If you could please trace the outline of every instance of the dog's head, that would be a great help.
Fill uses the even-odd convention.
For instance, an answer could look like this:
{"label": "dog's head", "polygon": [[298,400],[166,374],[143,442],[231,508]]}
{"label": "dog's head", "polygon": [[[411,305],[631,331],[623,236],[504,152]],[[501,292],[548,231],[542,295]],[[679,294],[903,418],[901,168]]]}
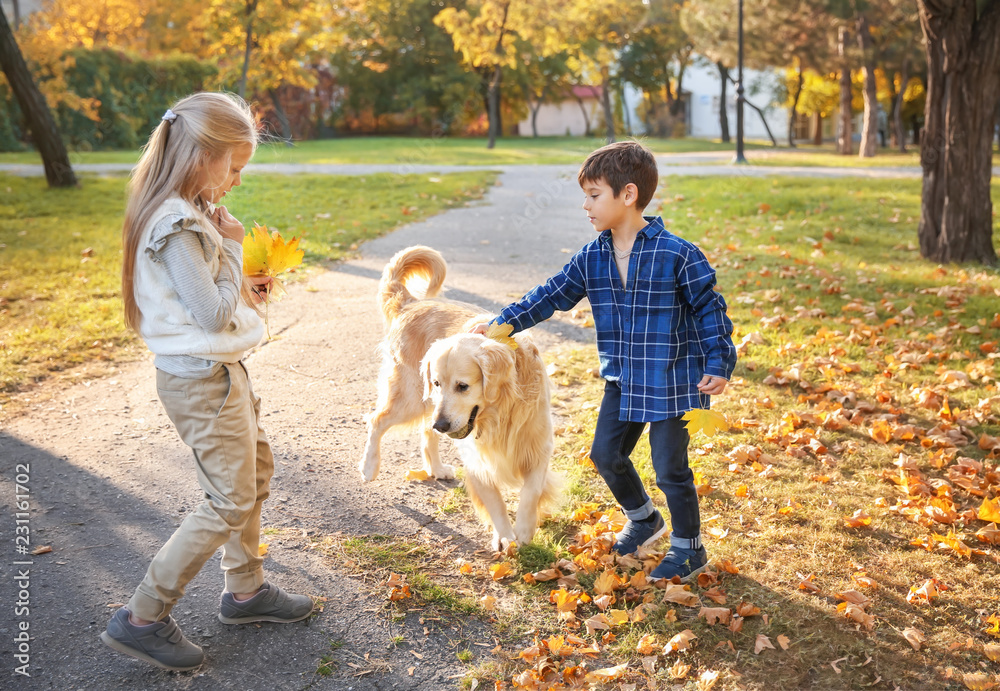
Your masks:
{"label": "dog's head", "polygon": [[510,347],[476,334],[460,334],[434,342],[420,365],[424,380],[424,398],[432,401],[434,406],[432,426],[435,430],[457,439],[466,438],[474,429],[477,418],[485,409],[494,404],[513,386],[515,365],[514,352]]}

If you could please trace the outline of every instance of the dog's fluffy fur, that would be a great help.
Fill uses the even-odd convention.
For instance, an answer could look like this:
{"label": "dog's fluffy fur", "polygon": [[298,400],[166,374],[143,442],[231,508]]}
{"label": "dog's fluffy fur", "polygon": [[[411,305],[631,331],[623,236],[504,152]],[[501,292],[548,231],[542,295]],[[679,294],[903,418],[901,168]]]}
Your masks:
{"label": "dog's fluffy fur", "polygon": [[[439,461],[438,432],[454,438],[466,470],[466,488],[478,513],[493,526],[492,548],[503,549],[511,540],[527,545],[536,530],[540,508],[556,499],[559,481],[548,466],[553,446],[547,374],[537,348],[525,334],[516,335],[517,350],[467,330],[491,317],[471,307],[434,298],[442,286],[447,267],[441,254],[431,248],[416,246],[399,251],[385,266],[379,288],[379,302],[387,331],[381,346],[383,358],[376,406],[368,421],[368,439],[359,468],[365,481],[372,481],[380,471],[380,439],[393,426],[423,422],[422,447],[425,471],[440,479],[454,478],[454,468]],[[501,492],[502,488],[521,489],[515,525],[511,524]],[[408,281],[418,277],[427,281],[426,297],[418,299],[407,288]]]}

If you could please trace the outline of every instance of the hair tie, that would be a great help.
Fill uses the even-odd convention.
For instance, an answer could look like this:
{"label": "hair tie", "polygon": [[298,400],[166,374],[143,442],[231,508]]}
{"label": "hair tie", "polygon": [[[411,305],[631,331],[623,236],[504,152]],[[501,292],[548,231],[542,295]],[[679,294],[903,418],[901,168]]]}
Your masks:
{"label": "hair tie", "polygon": [[176,120],[177,116],[173,111],[168,108],[164,114],[161,119],[165,121],[172,122]]}

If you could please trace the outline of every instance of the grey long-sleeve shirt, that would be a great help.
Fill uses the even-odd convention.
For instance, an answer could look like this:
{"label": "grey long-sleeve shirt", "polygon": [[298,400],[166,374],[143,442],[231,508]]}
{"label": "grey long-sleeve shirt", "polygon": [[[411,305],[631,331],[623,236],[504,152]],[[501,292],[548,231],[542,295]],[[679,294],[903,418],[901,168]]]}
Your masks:
{"label": "grey long-sleeve shirt", "polygon": [[[230,239],[223,239],[223,265],[218,281],[214,279],[205,260],[206,251],[212,251],[202,245],[202,235],[191,230],[177,229],[165,238],[165,242],[155,254],[156,259],[162,263],[175,290],[200,327],[211,332],[222,332],[230,324],[239,301],[243,259],[241,243]],[[176,376],[193,379],[209,378],[222,363],[186,355],[157,355],[153,361],[156,367]]]}

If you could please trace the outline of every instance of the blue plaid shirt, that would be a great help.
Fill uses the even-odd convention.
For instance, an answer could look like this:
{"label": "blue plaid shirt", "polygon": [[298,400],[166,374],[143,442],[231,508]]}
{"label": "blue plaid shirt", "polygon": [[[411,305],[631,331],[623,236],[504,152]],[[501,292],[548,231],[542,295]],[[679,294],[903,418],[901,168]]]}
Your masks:
{"label": "blue plaid shirt", "polygon": [[613,255],[610,231],[605,231],[575,254],[559,273],[503,309],[494,321],[511,324],[517,333],[549,318],[557,310],[570,310],[586,296],[591,302],[597,335],[601,377],[619,382],[622,390],[621,421],[648,422],[679,416],[694,408],[709,408],[710,396],[698,392],[697,385],[704,374],[730,379],[738,356],[731,338],[733,329],[724,298],[715,291],[715,272],[697,246],[668,232],[659,217],[646,217],[647,224],[637,235],[630,255],[626,289],[623,285]]}

